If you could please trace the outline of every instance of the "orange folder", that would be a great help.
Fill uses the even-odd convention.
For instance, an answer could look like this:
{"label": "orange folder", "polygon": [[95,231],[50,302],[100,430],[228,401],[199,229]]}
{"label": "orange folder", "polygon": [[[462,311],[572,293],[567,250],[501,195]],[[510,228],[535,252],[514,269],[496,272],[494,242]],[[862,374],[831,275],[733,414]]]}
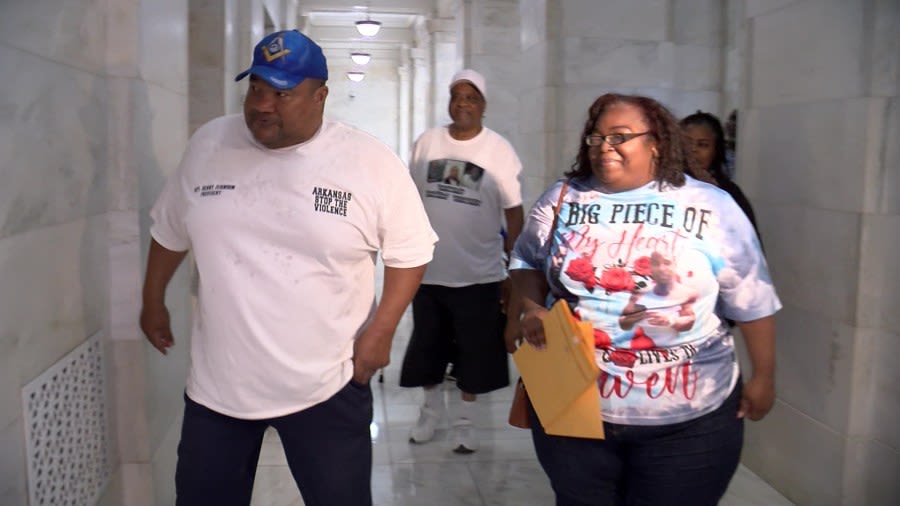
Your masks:
{"label": "orange folder", "polygon": [[527,343],[522,344],[513,355],[532,404],[546,433],[554,435],[600,439],[604,438],[599,396],[596,383],[599,373],[594,357],[593,334],[590,323],[577,321],[564,301],[558,301],[551,309],[543,321],[546,344],[543,349],[538,349]]}

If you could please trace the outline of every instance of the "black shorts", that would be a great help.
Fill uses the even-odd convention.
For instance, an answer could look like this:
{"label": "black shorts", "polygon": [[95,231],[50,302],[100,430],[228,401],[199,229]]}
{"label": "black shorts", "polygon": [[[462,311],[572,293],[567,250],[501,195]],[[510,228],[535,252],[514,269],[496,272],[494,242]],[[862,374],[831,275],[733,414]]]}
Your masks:
{"label": "black shorts", "polygon": [[459,287],[446,287],[438,285],[421,285],[413,301],[414,328],[403,361],[399,384],[404,387],[415,387],[439,384],[443,382],[448,363],[452,363],[458,387],[464,392],[474,394],[486,393],[509,385],[508,357],[503,338],[505,318],[501,312],[500,299],[500,282]]}

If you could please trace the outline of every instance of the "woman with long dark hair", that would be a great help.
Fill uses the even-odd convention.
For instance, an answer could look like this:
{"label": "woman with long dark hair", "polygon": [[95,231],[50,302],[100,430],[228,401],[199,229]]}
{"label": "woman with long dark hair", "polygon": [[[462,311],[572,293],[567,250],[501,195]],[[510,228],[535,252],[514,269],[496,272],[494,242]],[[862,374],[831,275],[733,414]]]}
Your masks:
{"label": "woman with long dark hair", "polygon": [[699,111],[682,119],[680,124],[684,131],[688,158],[688,173],[699,179],[711,178],[715,184],[730,194],[735,201],[742,209],[759,237],[754,211],[749,201],[740,188],[726,173],[726,143],[725,134],[721,121],[710,113]]}

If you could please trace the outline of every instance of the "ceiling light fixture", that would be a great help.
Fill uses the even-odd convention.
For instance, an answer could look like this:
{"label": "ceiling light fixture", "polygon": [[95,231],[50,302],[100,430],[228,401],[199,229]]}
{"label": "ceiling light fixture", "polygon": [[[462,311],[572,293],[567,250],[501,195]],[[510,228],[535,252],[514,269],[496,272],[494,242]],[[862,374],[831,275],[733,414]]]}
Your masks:
{"label": "ceiling light fixture", "polygon": [[350,57],[355,64],[363,66],[369,63],[371,59],[371,54],[364,52],[351,52]]}
{"label": "ceiling light fixture", "polygon": [[354,82],[358,82],[362,81],[365,77],[365,73],[360,71],[347,71],[346,75],[348,79]]}
{"label": "ceiling light fixture", "polygon": [[367,20],[358,21],[355,23],[357,31],[363,36],[368,37],[372,37],[376,35],[379,31],[381,27],[381,22],[370,20],[367,15]]}

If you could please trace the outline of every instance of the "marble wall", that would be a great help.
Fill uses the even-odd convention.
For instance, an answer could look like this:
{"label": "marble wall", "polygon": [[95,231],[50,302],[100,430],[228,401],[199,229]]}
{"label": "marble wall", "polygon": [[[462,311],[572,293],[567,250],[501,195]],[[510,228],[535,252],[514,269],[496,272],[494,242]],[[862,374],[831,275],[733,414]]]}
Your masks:
{"label": "marble wall", "polygon": [[[642,92],[660,99],[681,116],[702,108],[722,115],[740,107],[739,181],[755,205],[773,273],[786,307],[779,315],[778,405],[764,422],[748,424],[744,462],[797,504],[892,504],[900,501],[900,437],[896,429],[900,403],[900,375],[892,360],[900,353],[899,270],[892,254],[900,245],[900,9],[896,0],[445,0],[435,3],[441,23],[421,24],[423,47],[405,48],[402,71],[377,64],[361,88],[340,77],[343,63],[334,58],[327,115],[361,126],[401,152],[422,129],[445,121],[447,72],[466,65],[482,72],[488,81],[487,125],[508,137],[523,159],[526,206],[571,164],[587,107],[601,92]],[[0,162],[6,181],[0,188],[0,504],[25,504],[27,492],[20,388],[94,333],[105,330],[114,475],[101,504],[171,504],[190,311],[188,267],[178,272],[168,295],[178,344],[166,358],[147,347],[137,326],[141,279],[149,240],[147,211],[178,162],[190,130],[222,112],[239,112],[242,88],[231,81],[266,28],[292,26],[296,1],[256,0],[75,0],[61,4],[47,0],[6,0],[0,8]]]}
{"label": "marble wall", "polygon": [[517,117],[520,154],[525,162],[526,202],[570,166],[588,105],[597,95],[609,91],[646,94],[661,100],[679,117],[701,108],[723,116],[734,107],[742,109],[737,177],[756,207],[774,277],[786,306],[779,316],[778,405],[764,422],[749,425],[744,461],[797,504],[894,504],[900,496],[896,477],[900,472],[897,424],[900,375],[889,364],[898,347],[895,287],[900,286],[897,270],[887,256],[898,247],[899,121],[897,100],[900,71],[900,4],[888,1],[774,1],[640,0],[625,2],[578,0],[521,0],[521,52],[527,64],[518,76],[524,83]]}
{"label": "marble wall", "polygon": [[825,1],[746,2],[747,38],[746,112],[739,147],[739,166],[745,189],[756,207],[769,259],[786,308],[779,316],[778,372],[779,400],[770,418],[749,427],[746,461],[761,476],[799,504],[896,504],[900,498],[900,443],[896,426],[900,409],[900,374],[892,364],[900,342],[897,314],[900,273],[890,258],[900,244],[900,218],[896,199],[900,181],[900,116],[897,109],[900,86],[900,3],[888,1]]}
{"label": "marble wall", "polygon": [[[44,0],[9,0],[0,5],[0,67],[5,78],[0,85],[0,168],[9,180],[0,191],[0,350],[0,414],[0,504],[25,504],[27,493],[20,388],[91,335],[102,331],[106,366],[113,474],[102,502],[109,504],[150,504],[150,498],[123,501],[126,491],[150,492],[154,450],[174,419],[185,368],[184,355],[163,361],[150,355],[137,326],[142,266],[148,241],[146,211],[160,189],[165,176],[175,168],[186,137],[186,8],[183,0],[105,2],[81,0],[61,4]],[[188,308],[180,304],[172,310],[175,327],[184,336]]]}
{"label": "marble wall", "polygon": [[387,63],[374,60],[365,67],[366,79],[360,82],[351,82],[344,73],[354,67],[347,54],[327,54],[329,65],[329,93],[326,103],[325,113],[327,118],[344,122],[362,129],[371,134],[389,146],[405,161],[409,153],[401,151],[400,146],[398,125],[400,121],[400,78],[392,62]]}
{"label": "marble wall", "polygon": [[[637,93],[651,96],[666,104],[676,116],[683,116],[700,109],[720,115],[725,113],[723,85],[727,8],[722,2],[711,0],[637,0],[628,2],[579,0],[520,0],[519,42],[522,66],[508,81],[518,82],[522,92],[516,119],[526,167],[524,182],[526,204],[533,202],[544,188],[570,168],[580,143],[579,138],[589,105],[600,95],[607,92]],[[500,66],[514,70],[517,66]]]}

